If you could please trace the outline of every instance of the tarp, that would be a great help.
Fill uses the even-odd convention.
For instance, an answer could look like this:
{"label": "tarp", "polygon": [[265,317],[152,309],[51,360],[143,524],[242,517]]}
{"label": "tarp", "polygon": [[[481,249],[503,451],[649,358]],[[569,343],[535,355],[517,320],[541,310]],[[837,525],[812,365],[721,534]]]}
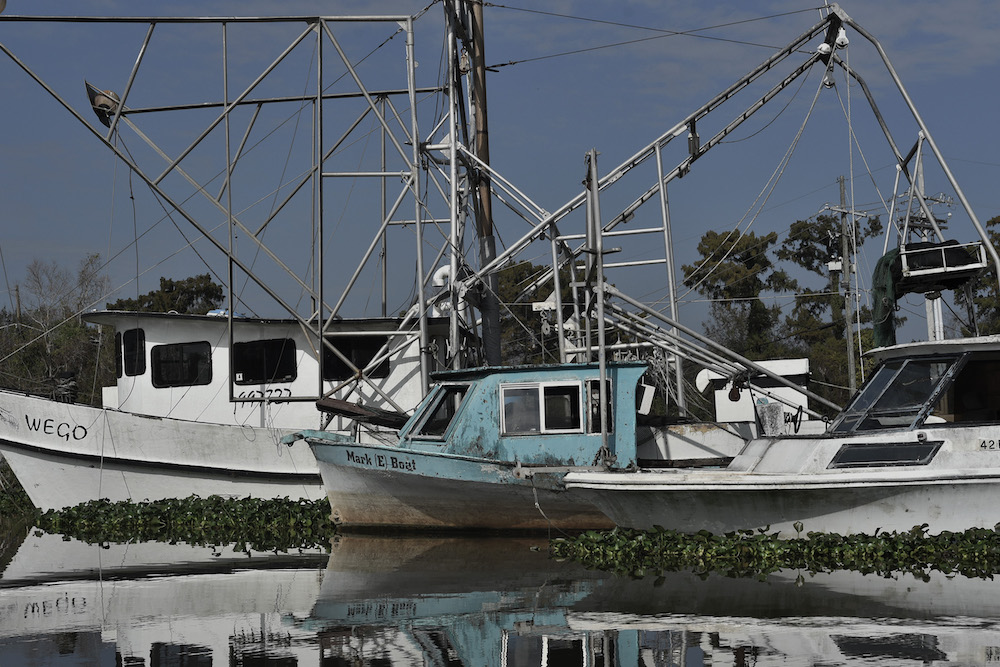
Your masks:
{"label": "tarp", "polygon": [[882,347],[896,344],[895,321],[894,315],[896,302],[895,282],[900,273],[899,262],[899,248],[889,251],[877,261],[873,274],[872,285],[873,313],[873,331],[875,347]]}

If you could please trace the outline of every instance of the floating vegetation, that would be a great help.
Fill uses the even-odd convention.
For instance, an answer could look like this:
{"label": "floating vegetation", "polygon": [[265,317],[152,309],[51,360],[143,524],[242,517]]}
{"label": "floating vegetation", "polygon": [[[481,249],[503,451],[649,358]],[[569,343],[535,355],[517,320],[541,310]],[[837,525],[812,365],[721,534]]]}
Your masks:
{"label": "floating vegetation", "polygon": [[663,529],[644,531],[619,528],[604,532],[590,531],[575,537],[552,540],[550,547],[553,556],[572,559],[592,568],[639,577],[654,575],[660,572],[690,570],[704,577],[713,572],[734,577],[763,577],[782,568],[815,572],[845,570],[889,576],[893,573],[909,573],[926,581],[932,571],[975,578],[990,578],[1000,571],[1000,531],[988,529],[973,529],[963,532],[945,532],[935,535],[928,534],[926,523],[909,531],[845,536],[811,532],[802,538],[782,540],[761,531],[746,531],[717,535],[705,531],[689,534]]}
{"label": "floating vegetation", "polygon": [[92,544],[123,543],[155,541],[217,547],[232,544],[237,551],[283,552],[321,548],[328,551],[335,529],[330,517],[330,503],[325,499],[318,501],[250,498],[234,499],[212,496],[205,498],[192,496],[187,498],[137,502],[97,500],[56,511],[50,510],[36,517],[36,526],[49,533],[57,533]]}

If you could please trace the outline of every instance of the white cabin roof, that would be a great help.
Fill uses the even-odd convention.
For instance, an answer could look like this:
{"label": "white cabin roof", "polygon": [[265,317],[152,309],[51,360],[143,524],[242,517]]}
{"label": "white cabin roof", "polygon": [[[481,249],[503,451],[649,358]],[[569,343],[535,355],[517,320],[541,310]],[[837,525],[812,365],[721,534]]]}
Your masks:
{"label": "white cabin roof", "polygon": [[[207,314],[203,315],[172,312],[148,312],[105,310],[96,310],[82,315],[85,321],[96,324],[113,326],[117,329],[134,328],[137,322],[161,322],[169,320],[172,324],[209,322],[227,323],[226,313]],[[405,319],[397,317],[369,317],[367,318],[347,318],[335,319],[327,329],[328,333],[349,332],[380,332],[391,333],[397,330]],[[233,316],[234,323],[266,326],[271,325],[280,326],[297,325],[298,321],[291,318],[270,318]],[[435,334],[447,334],[448,318],[427,318],[431,332]]]}
{"label": "white cabin roof", "polygon": [[1000,351],[1000,335],[983,336],[942,340],[936,341],[917,341],[874,349],[866,353],[878,361],[908,356],[932,355],[937,354],[952,354],[970,351]]}

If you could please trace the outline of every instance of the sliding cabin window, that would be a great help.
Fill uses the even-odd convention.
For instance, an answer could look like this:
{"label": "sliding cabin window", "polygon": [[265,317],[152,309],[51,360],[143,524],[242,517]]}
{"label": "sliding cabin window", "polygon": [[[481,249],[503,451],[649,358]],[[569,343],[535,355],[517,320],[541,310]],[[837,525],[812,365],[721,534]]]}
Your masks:
{"label": "sliding cabin window", "polygon": [[238,385],[249,385],[293,382],[297,376],[295,343],[292,339],[282,338],[233,343],[233,360],[234,382]]}
{"label": "sliding cabin window", "polygon": [[583,431],[581,388],[580,383],[519,383],[500,386],[502,409],[501,417],[501,435],[520,435],[544,433],[579,433]]}
{"label": "sliding cabin window", "polygon": [[136,376],[144,374],[146,369],[146,364],[144,340],[144,329],[136,328],[116,333],[115,337],[116,349],[116,376],[120,378],[123,373],[127,376]]}
{"label": "sliding cabin window", "polygon": [[[370,336],[349,335],[347,336],[331,336],[329,340],[358,370],[363,370],[375,357],[388,341],[388,337],[376,335]],[[340,381],[352,378],[356,374],[340,357],[324,346],[323,371],[324,380]],[[371,378],[386,378],[389,374],[389,362],[387,357],[365,375]]]}
{"label": "sliding cabin window", "polygon": [[942,423],[997,423],[1000,419],[1000,352],[983,352],[967,355],[963,360],[963,365],[957,370],[954,380],[939,397],[929,418],[925,421],[925,425],[931,426]]}
{"label": "sliding cabin window", "polygon": [[151,351],[152,385],[157,388],[205,385],[212,382],[211,347],[207,341],[154,346]]}
{"label": "sliding cabin window", "polygon": [[425,417],[418,427],[411,434],[418,437],[438,439],[443,437],[458,411],[461,404],[468,390],[468,385],[446,385],[441,388],[437,397],[431,407],[425,411]]}

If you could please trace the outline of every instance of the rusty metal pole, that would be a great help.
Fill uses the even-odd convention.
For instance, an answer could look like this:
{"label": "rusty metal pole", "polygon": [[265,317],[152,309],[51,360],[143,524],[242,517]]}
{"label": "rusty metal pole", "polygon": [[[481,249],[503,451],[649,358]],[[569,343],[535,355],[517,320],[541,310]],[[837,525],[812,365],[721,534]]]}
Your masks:
{"label": "rusty metal pole", "polygon": [[[475,108],[475,154],[487,165],[490,161],[489,149],[483,16],[483,4],[481,0],[470,0],[472,23],[472,63],[473,97]],[[487,365],[494,366],[501,364],[500,317],[500,306],[498,296],[498,280],[496,272],[491,272],[484,277],[484,292],[481,305],[483,344]],[[493,229],[490,182],[488,174],[480,173],[478,179],[478,205],[476,213],[477,234],[479,239],[481,267],[490,264],[496,257],[496,244]]]}

